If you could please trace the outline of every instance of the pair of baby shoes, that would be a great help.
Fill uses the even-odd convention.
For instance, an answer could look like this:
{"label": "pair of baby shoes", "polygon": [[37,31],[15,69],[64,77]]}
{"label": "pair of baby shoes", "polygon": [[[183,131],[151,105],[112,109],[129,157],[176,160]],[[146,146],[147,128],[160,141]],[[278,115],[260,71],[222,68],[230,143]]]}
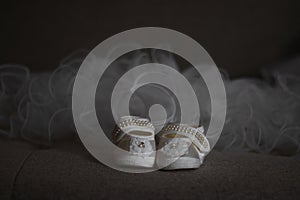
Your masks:
{"label": "pair of baby shoes", "polygon": [[116,158],[116,162],[121,165],[131,167],[142,167],[151,168],[155,166],[161,169],[169,170],[180,169],[189,169],[198,168],[203,162],[204,158],[210,150],[209,142],[203,133],[204,131],[203,127],[194,127],[182,124],[169,124],[162,128],[162,129],[159,133],[155,135],[155,128],[151,122],[147,119],[133,116],[126,116],[121,118],[114,131],[112,137],[113,143],[120,148],[130,153],[125,156]]}

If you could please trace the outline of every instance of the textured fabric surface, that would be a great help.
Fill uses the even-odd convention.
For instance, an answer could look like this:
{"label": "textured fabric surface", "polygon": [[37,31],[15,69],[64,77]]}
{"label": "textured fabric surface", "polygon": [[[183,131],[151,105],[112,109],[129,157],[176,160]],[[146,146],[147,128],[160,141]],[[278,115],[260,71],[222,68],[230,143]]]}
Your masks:
{"label": "textured fabric surface", "polygon": [[246,153],[227,153],[214,151],[209,154],[203,166],[196,170],[168,171],[160,171],[144,174],[133,174],[118,172],[103,165],[90,156],[81,144],[72,144],[62,143],[50,149],[41,149],[23,142],[1,140],[0,150],[1,174],[1,199],[118,199],[241,199],[297,199],[300,195],[300,161],[295,159],[258,154]]}
{"label": "textured fabric surface", "polygon": [[29,144],[24,142],[12,142],[8,140],[2,140],[4,139],[0,140],[0,174],[0,199],[9,199],[11,198],[14,185],[16,179],[21,171],[23,164],[25,164],[26,160],[36,148]]}

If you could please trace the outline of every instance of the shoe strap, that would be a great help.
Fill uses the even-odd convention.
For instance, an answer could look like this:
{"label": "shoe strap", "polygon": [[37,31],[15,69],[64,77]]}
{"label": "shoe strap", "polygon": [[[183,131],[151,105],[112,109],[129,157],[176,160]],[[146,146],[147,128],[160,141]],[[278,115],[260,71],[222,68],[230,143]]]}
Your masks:
{"label": "shoe strap", "polygon": [[127,117],[122,117],[120,121],[117,125],[113,133],[113,139],[115,142],[119,142],[126,134],[132,131],[142,131],[151,133],[151,135],[149,136],[139,136],[142,137],[149,137],[153,138],[155,133],[154,132],[155,129],[151,122],[148,119],[136,117],[134,116],[125,116]]}
{"label": "shoe strap", "polygon": [[197,128],[196,128],[186,125],[168,124],[170,125],[165,126],[159,134],[162,136],[168,134],[178,134],[186,137],[190,139],[191,139],[192,143],[198,148],[196,148],[199,152],[197,153],[207,154],[210,150],[210,145],[208,140],[204,134],[204,129],[202,126]]}

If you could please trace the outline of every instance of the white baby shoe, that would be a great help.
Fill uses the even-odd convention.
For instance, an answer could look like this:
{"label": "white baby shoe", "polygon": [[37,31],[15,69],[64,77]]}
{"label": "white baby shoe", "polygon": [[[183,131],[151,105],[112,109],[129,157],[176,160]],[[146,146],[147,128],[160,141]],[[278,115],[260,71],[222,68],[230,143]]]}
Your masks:
{"label": "white baby shoe", "polygon": [[125,151],[130,152],[125,156],[117,156],[115,159],[117,163],[123,166],[136,167],[145,167],[150,168],[154,166],[155,162],[155,151],[156,147],[155,142],[155,137],[154,127],[148,119],[136,117],[137,116],[123,116],[120,120],[113,134],[113,143]]}
{"label": "white baby shoe", "polygon": [[210,150],[209,142],[203,133],[204,131],[203,127],[196,128],[186,125],[169,124],[165,127],[162,130],[157,136],[158,140],[158,149],[156,157],[156,163],[158,167],[165,170],[186,169],[191,169],[200,167],[203,162],[204,158]]}

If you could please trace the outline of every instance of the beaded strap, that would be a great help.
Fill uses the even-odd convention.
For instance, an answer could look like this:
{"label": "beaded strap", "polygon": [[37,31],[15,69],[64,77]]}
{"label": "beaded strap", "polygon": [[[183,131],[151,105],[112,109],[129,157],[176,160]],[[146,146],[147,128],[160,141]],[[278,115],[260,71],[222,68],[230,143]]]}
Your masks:
{"label": "beaded strap", "polygon": [[145,119],[137,119],[131,118],[120,122],[118,125],[121,129],[124,128],[128,127],[129,126],[139,126],[146,127],[144,126],[154,129],[154,127],[151,122]]}
{"label": "beaded strap", "polygon": [[153,130],[155,129],[153,125],[150,121],[146,119],[136,118],[129,118],[127,119],[122,121],[118,123],[118,124],[113,132],[113,137],[115,141],[119,141],[124,135],[125,134],[124,131],[121,130],[124,129],[128,127],[135,126],[140,127],[144,127],[149,128]]}
{"label": "beaded strap", "polygon": [[209,142],[203,133],[203,127],[195,128],[185,125],[169,124],[163,128],[160,134],[165,135],[163,134],[173,133],[171,132],[182,135],[191,139],[194,145],[203,153],[207,153],[210,151],[210,147]]}

